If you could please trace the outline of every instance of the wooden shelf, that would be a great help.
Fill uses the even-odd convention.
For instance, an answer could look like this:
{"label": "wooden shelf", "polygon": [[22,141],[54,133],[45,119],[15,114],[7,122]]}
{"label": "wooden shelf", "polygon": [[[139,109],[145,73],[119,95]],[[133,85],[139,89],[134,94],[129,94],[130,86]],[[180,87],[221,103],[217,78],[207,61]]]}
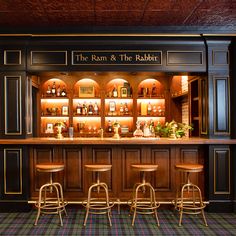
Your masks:
{"label": "wooden shelf", "polygon": [[179,98],[183,97],[188,96],[188,92],[183,92],[185,93],[176,94],[178,95],[171,96],[172,99]]}

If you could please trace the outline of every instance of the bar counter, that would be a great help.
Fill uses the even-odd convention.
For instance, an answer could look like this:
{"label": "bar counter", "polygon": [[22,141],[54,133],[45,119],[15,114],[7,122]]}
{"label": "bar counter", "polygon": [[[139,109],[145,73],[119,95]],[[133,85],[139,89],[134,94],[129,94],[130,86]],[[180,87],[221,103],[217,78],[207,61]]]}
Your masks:
{"label": "bar counter", "polygon": [[87,164],[107,164],[112,165],[112,170],[101,174],[101,181],[107,182],[109,189],[109,194],[112,199],[125,203],[131,196],[134,183],[140,182],[140,173],[131,169],[131,165],[140,163],[155,164],[159,165],[157,171],[147,174],[147,180],[151,182],[155,189],[157,200],[163,203],[170,204],[175,197],[176,190],[185,180],[185,176],[179,172],[175,170],[175,165],[179,163],[196,163],[204,165],[204,171],[199,173],[192,173],[190,177],[192,182],[198,185],[202,191],[203,199],[210,202],[209,209],[213,211],[233,211],[234,203],[232,190],[234,185],[232,179],[234,175],[234,162],[233,158],[236,139],[217,139],[195,138],[172,139],[164,138],[122,138],[118,139],[103,137],[105,138],[65,138],[61,139],[40,137],[42,138],[12,139],[0,139],[0,151],[2,171],[3,187],[1,189],[0,209],[3,209],[9,203],[11,207],[13,203],[29,205],[37,199],[40,186],[47,182],[49,178],[48,173],[38,173],[35,168],[36,163],[51,162],[60,162],[64,163],[65,167],[64,171],[53,176],[54,180],[62,183],[65,197],[70,203],[77,204],[86,198],[88,189],[91,183],[95,182],[95,175],[85,170],[84,166]]}
{"label": "bar counter", "polygon": [[127,144],[136,145],[134,144],[141,145],[149,144],[154,145],[173,145],[178,144],[182,145],[203,144],[230,144],[228,145],[236,144],[236,139],[218,139],[196,138],[182,138],[178,139],[160,138],[137,138],[133,137],[129,138],[125,138],[121,137],[120,139],[110,138],[96,138],[92,137],[84,138],[67,138],[57,139],[53,137],[49,138],[40,137],[38,138],[16,139],[0,139],[0,144],[4,145],[13,144],[37,145],[63,145],[61,144],[70,145],[75,145],[80,144],[78,145],[84,144],[84,145],[88,144],[95,145],[103,144],[116,145],[125,145]]}

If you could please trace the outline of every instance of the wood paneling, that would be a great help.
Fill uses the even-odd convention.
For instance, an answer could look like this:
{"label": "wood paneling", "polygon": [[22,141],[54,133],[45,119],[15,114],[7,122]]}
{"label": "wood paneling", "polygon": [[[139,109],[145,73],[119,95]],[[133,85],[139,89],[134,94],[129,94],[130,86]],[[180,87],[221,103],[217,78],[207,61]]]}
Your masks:
{"label": "wood paneling", "polygon": [[65,163],[64,180],[64,191],[66,192],[70,192],[74,191],[81,192],[83,189],[83,179],[84,173],[82,154],[82,150],[78,148],[71,148],[67,147],[69,148],[63,148],[63,162]]}
{"label": "wood paneling", "polygon": [[230,132],[230,113],[229,115],[230,109],[230,104],[229,83],[229,79],[228,77],[220,76],[214,76],[213,79],[214,101],[213,99],[214,111],[214,134],[216,135],[225,134],[229,134]]}
{"label": "wood paneling", "polygon": [[132,191],[133,185],[138,182],[140,182],[140,173],[132,170],[131,165],[133,164],[137,164],[142,163],[141,154],[141,149],[133,148],[124,148],[122,151],[122,158],[121,168],[122,172],[121,173],[122,189],[120,190],[125,191]]}
{"label": "wood paneling", "polygon": [[169,147],[164,149],[152,149],[152,153],[151,155],[153,164],[157,164],[158,166],[157,172],[153,173],[152,176],[154,181],[149,181],[153,183],[153,187],[159,191],[170,191],[172,182],[171,181],[172,172],[171,165],[171,155]]}

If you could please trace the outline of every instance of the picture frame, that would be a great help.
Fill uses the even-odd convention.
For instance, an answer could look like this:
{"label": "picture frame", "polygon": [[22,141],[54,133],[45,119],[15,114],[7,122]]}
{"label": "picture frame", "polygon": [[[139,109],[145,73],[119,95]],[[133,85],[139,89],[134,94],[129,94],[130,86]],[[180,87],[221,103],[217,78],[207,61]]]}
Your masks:
{"label": "picture frame", "polygon": [[120,94],[121,98],[125,98],[128,97],[128,91],[126,87],[121,87],[120,90]]}
{"label": "picture frame", "polygon": [[47,123],[46,125],[46,129],[45,133],[54,133],[54,127],[53,123]]}
{"label": "picture frame", "polygon": [[95,91],[94,86],[86,86],[82,85],[84,86],[79,86],[79,97],[95,97]]}
{"label": "picture frame", "polygon": [[109,111],[111,112],[115,112],[116,110],[116,105],[115,101],[110,101],[109,104]]}
{"label": "picture frame", "polygon": [[63,115],[67,116],[69,114],[68,107],[69,106],[62,106],[62,115]]}

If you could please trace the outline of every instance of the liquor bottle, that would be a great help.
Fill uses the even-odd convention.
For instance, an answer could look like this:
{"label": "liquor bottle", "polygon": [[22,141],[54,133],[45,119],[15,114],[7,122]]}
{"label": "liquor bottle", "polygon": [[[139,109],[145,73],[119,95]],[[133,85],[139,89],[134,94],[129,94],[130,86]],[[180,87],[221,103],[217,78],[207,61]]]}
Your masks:
{"label": "liquor bottle", "polygon": [[152,109],[152,107],[149,101],[147,109],[147,114],[150,115],[151,115]]}
{"label": "liquor bottle", "polygon": [[82,107],[82,115],[87,115],[87,106],[85,102]]}
{"label": "liquor bottle", "polygon": [[110,119],[108,122],[108,132],[111,133],[112,131],[112,124]]}
{"label": "liquor bottle", "polygon": [[127,115],[129,114],[128,105],[129,104],[125,103],[124,108],[124,114]]}
{"label": "liquor bottle", "polygon": [[67,95],[65,86],[63,86],[61,94],[61,96],[66,97]]}
{"label": "liquor bottle", "polygon": [[157,96],[157,89],[155,83],[153,83],[151,95],[153,96]]}
{"label": "liquor bottle", "polygon": [[93,113],[93,111],[94,109],[92,104],[91,101],[88,107],[88,115],[92,115]]}
{"label": "liquor bottle", "polygon": [[77,115],[81,115],[82,113],[82,107],[80,103],[79,102],[76,108],[76,113]]}
{"label": "liquor bottle", "polygon": [[59,97],[61,96],[61,91],[60,84],[59,84],[57,89],[56,92],[56,96]]}
{"label": "liquor bottle", "polygon": [[94,107],[94,115],[98,115],[99,114],[99,110],[97,102],[95,102]]}
{"label": "liquor bottle", "polygon": [[47,96],[51,96],[51,89],[50,84],[48,84],[47,91],[46,92]]}
{"label": "liquor bottle", "polygon": [[51,91],[52,95],[52,96],[56,96],[56,85],[54,80]]}
{"label": "liquor bottle", "polygon": [[118,92],[115,85],[114,86],[112,93],[113,97],[118,97]]}
{"label": "liquor bottle", "polygon": [[121,103],[120,106],[120,115],[123,115],[124,114],[124,110],[123,103]]}

